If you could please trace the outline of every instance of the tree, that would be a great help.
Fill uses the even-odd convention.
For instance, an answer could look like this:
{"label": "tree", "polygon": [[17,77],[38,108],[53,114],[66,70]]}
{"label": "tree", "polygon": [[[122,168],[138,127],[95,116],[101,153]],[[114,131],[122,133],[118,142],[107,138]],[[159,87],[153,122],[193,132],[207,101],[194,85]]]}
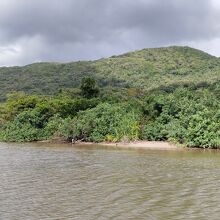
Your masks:
{"label": "tree", "polygon": [[82,96],[86,98],[90,98],[95,97],[99,94],[99,89],[98,87],[95,79],[91,77],[86,77],[82,79],[80,87]]}

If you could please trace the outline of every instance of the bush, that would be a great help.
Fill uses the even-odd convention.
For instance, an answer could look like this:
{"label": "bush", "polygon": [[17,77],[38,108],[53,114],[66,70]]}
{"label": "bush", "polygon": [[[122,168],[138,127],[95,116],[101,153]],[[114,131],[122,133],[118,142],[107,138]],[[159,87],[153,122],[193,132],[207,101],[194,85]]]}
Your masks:
{"label": "bush", "polygon": [[107,103],[103,103],[92,109],[84,111],[79,113],[76,119],[74,129],[74,139],[81,139],[87,141],[94,141],[98,142],[105,141],[119,141],[125,138],[131,140],[135,140],[139,138],[140,134],[140,127],[141,113],[137,110],[133,110],[129,109],[129,106],[116,104],[112,105]]}
{"label": "bush", "polygon": [[72,138],[73,134],[73,119],[72,119],[69,117],[64,119],[59,116],[60,115],[54,115],[49,121],[44,129],[44,133],[49,137],[56,137],[54,138],[61,137],[67,139],[67,140]]}
{"label": "bush", "polygon": [[80,87],[82,96],[86,98],[90,98],[95,97],[99,94],[99,89],[96,82],[94,78],[90,77],[86,77],[82,79]]}
{"label": "bush", "polygon": [[186,145],[190,147],[194,147],[213,148],[218,148],[220,145],[220,122],[219,118],[210,111],[206,109],[203,111],[199,112],[191,117],[191,119],[188,128],[186,132]]}
{"label": "bush", "polygon": [[20,123],[17,121],[13,122],[10,122],[6,124],[3,131],[1,131],[0,138],[0,140],[5,141],[15,142],[34,141],[41,139],[42,139],[41,130],[35,128],[28,123],[24,124]]}

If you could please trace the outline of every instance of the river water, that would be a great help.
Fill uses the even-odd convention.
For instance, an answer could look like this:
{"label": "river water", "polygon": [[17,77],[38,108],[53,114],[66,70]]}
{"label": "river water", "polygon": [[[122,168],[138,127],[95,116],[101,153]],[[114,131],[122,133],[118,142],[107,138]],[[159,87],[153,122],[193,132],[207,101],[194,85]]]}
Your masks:
{"label": "river water", "polygon": [[0,144],[0,220],[79,220],[132,219],[136,220],[141,219],[159,220],[164,219],[220,219],[220,152],[212,151],[164,151],[119,149],[96,146],[79,146],[36,144]]}

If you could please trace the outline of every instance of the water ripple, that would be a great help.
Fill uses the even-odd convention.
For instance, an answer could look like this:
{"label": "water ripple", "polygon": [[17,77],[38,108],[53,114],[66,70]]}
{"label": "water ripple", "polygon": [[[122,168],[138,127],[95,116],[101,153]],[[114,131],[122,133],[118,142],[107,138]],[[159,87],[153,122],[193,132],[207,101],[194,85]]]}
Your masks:
{"label": "water ripple", "polygon": [[70,220],[125,219],[148,219],[152,220],[169,219],[219,219],[218,214],[220,210],[220,193],[218,189],[220,182],[220,153],[186,152],[169,152],[126,150],[119,151],[97,147],[78,147],[58,146],[18,145],[0,144],[0,165],[1,169],[0,190],[0,220],[33,220],[37,219],[54,220]]}

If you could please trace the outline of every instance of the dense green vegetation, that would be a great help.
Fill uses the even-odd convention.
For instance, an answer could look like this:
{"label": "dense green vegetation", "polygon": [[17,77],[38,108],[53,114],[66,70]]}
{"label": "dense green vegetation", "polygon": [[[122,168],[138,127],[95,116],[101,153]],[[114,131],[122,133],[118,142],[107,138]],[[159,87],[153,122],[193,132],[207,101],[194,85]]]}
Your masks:
{"label": "dense green vegetation", "polygon": [[220,60],[203,52],[187,47],[170,47],[168,48],[146,49],[92,62],[79,62],[64,64],[41,63],[20,67],[0,68],[0,75],[1,85],[0,91],[2,103],[0,105],[0,141],[31,141],[53,139],[92,141],[98,142],[105,141],[113,142],[135,140],[166,140],[182,144],[189,147],[220,148]]}
{"label": "dense green vegetation", "polygon": [[5,101],[7,93],[22,91],[28,94],[49,95],[56,95],[60,90],[70,88],[78,88],[83,77],[90,76],[94,77],[97,81],[100,87],[104,87],[108,86],[125,88],[140,88],[146,91],[150,91],[156,89],[173,90],[181,85],[188,86],[202,87],[208,85],[218,82],[220,78],[219,72],[220,68],[220,59],[198,50],[187,47],[177,47],[173,47],[152,49],[145,49],[138,51],[132,52],[119,56],[114,56],[110,58],[87,62],[75,62],[63,64],[57,63],[38,63],[29,65],[22,67],[4,67],[0,68],[0,100]]}

